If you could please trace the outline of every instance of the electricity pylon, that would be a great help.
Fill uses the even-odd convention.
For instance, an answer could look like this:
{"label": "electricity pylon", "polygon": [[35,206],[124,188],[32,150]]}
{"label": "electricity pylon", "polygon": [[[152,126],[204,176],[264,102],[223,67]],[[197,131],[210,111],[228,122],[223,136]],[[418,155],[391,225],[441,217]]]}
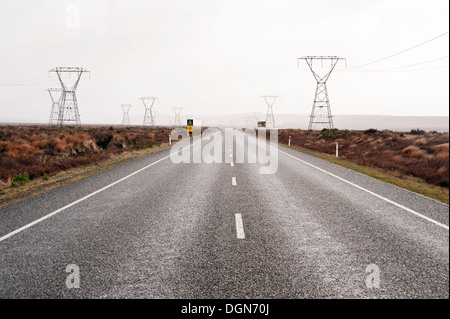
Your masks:
{"label": "electricity pylon", "polygon": [[275,122],[273,111],[273,106],[276,101],[278,98],[278,96],[262,96],[267,106],[266,124],[266,128],[274,128],[276,127]]}
{"label": "electricity pylon", "polygon": [[50,97],[52,101],[52,106],[50,115],[49,120],[49,125],[56,125],[59,117],[60,105],[61,98],[62,94],[62,89],[60,88],[50,88],[44,91],[48,92]]}
{"label": "electricity pylon", "polygon": [[[306,61],[316,80],[317,84],[314,100],[309,123],[308,130],[312,130],[317,128],[318,126],[322,126],[328,129],[333,129],[334,127],[327,88],[326,83],[330,75],[334,69],[339,60],[345,60],[345,58],[341,58],[336,56],[307,56],[300,58],[297,60],[303,59]],[[331,63],[329,71],[324,75],[319,75],[313,68],[313,60],[320,60],[322,65],[324,60],[330,60]]]}
{"label": "electricity pylon", "polygon": [[[66,122],[75,122],[76,126],[81,126],[80,114],[79,113],[76,95],[75,93],[80,80],[83,73],[87,73],[88,71],[82,68],[78,67],[56,67],[48,72],[55,72],[57,75],[61,85],[62,89],[62,93],[61,97],[57,123],[59,126],[63,126]],[[75,81],[68,83],[67,79],[63,79],[63,74],[69,74],[67,75],[75,74]]]}
{"label": "electricity pylon", "polygon": [[148,125],[153,126],[155,125],[155,120],[152,111],[154,104],[157,99],[156,97],[142,97],[141,99],[143,102],[145,108],[145,112],[143,124],[144,126]]}
{"label": "electricity pylon", "polygon": [[181,126],[181,121],[180,116],[182,109],[181,107],[176,107],[178,108],[173,108],[174,114],[175,112],[174,122],[174,126]]}
{"label": "electricity pylon", "polygon": [[128,104],[122,104],[121,107],[124,113],[123,116],[122,125],[130,125],[129,114],[129,110],[131,109],[132,105]]}

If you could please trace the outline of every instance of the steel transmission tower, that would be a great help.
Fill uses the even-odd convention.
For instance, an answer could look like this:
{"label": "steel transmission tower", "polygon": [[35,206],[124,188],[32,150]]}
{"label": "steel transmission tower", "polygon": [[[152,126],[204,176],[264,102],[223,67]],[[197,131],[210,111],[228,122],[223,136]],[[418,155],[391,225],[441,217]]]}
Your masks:
{"label": "steel transmission tower", "polygon": [[153,109],[154,104],[157,99],[156,97],[142,97],[141,99],[143,102],[145,108],[145,112],[143,124],[144,126],[148,125],[152,126],[156,125],[154,116],[152,112],[152,107]]}
{"label": "steel transmission tower", "polygon": [[266,125],[266,127],[271,128],[275,128],[275,121],[273,111],[273,106],[276,101],[278,98],[278,96],[262,96],[267,106]]}
{"label": "steel transmission tower", "polygon": [[[297,59],[303,59],[306,61],[316,80],[317,84],[312,110],[311,112],[309,125],[308,130],[312,130],[320,126],[329,129],[333,129],[334,127],[332,116],[326,84],[327,80],[334,69],[339,60],[345,60],[345,58],[341,58],[336,56],[308,56]],[[329,71],[323,76],[319,75],[313,68],[313,60],[320,60],[323,67],[323,60],[330,60],[331,63]]]}
{"label": "steel transmission tower", "polygon": [[[76,125],[81,126],[81,122],[78,107],[77,101],[75,93],[80,80],[83,73],[87,73],[88,71],[82,68],[76,67],[58,67],[48,71],[56,73],[61,84],[62,90],[58,115],[57,125],[62,126],[67,122],[75,122]],[[75,80],[68,83],[69,82],[67,78],[63,79],[63,74],[69,74],[67,75],[75,74]]]}
{"label": "steel transmission tower", "polygon": [[182,109],[183,108],[178,107],[177,108],[173,108],[174,114],[175,112],[174,122],[174,126],[181,126],[181,121],[180,116]]}
{"label": "steel transmission tower", "polygon": [[49,120],[49,125],[56,125],[59,117],[60,106],[60,102],[62,94],[62,89],[60,88],[50,88],[44,91],[48,92],[50,97],[52,101],[52,106],[50,115]]}
{"label": "steel transmission tower", "polygon": [[122,125],[130,125],[129,114],[129,110],[131,109],[132,105],[128,104],[122,104],[121,107],[124,113],[123,116]]}

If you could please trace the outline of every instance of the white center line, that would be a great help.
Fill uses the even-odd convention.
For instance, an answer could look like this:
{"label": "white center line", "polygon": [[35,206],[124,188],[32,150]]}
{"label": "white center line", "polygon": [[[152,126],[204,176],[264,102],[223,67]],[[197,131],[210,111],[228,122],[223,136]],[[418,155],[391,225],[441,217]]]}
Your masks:
{"label": "white center line", "polygon": [[232,185],[235,186],[237,185],[236,178],[237,177],[232,177]]}
{"label": "white center line", "polygon": [[242,215],[240,214],[235,214],[236,227],[237,237],[239,239],[245,239],[245,236],[243,226]]}

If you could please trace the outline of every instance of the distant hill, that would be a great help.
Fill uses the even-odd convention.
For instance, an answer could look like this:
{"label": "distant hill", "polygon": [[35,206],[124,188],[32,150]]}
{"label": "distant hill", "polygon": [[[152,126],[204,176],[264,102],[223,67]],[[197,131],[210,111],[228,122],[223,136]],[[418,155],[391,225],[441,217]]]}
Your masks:
{"label": "distant hill", "polygon": [[[449,132],[449,116],[400,116],[378,115],[335,115],[333,119],[335,128],[342,129],[365,130],[371,128],[375,128],[379,130],[408,131],[412,129],[421,129],[427,131]],[[249,113],[241,114],[213,115],[191,116],[196,119],[201,119],[203,126],[236,127],[254,127],[256,123],[255,117]],[[274,114],[277,128],[284,128],[307,129],[309,121],[309,115],[303,114]],[[165,115],[158,115],[156,119],[157,125],[164,126],[173,124],[173,117]],[[131,125],[141,126],[143,116],[139,115],[131,116]],[[86,125],[120,125],[120,122],[112,123],[102,123],[82,122]],[[182,124],[186,124],[186,116],[182,114],[181,119]],[[3,123],[3,125],[22,125],[17,123]],[[259,120],[265,120],[265,115],[261,115]]]}
{"label": "distant hill", "polygon": [[[364,130],[370,128],[375,128],[379,130],[408,131],[412,129],[420,129],[428,131],[449,132],[449,116],[399,116],[377,115],[335,115],[333,119],[335,128],[344,129]],[[255,121],[253,115],[249,114],[233,114],[235,115],[217,116],[209,116],[201,117],[204,125],[237,126],[247,126]],[[291,128],[308,129],[309,115],[303,114],[275,114],[275,121],[278,128]],[[264,120],[265,116],[261,116],[260,120]]]}

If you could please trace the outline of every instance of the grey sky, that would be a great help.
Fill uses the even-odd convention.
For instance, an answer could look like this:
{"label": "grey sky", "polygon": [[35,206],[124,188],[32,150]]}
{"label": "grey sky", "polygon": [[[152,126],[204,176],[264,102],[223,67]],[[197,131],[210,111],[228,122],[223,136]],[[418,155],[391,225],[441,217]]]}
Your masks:
{"label": "grey sky", "polygon": [[[20,0],[0,2],[0,121],[46,122],[50,111],[50,98],[43,92],[46,87],[58,85],[55,79],[46,79],[48,70],[57,66],[80,66],[91,71],[90,76],[83,77],[77,94],[83,123],[118,123],[121,119],[120,103],[134,104],[130,112],[131,118],[145,114],[138,97],[155,96],[159,98],[155,106],[158,116],[171,115],[171,107],[183,107],[183,112],[196,115],[265,112],[261,95],[277,95],[282,97],[274,107],[274,113],[305,114],[310,112],[315,88],[314,78],[304,62],[297,69],[297,58],[306,55],[338,55],[347,58],[348,68],[376,60],[411,47],[448,31],[449,19],[449,2],[445,0],[344,0],[272,1],[262,0],[126,1],[89,0],[83,1],[52,1]],[[437,115],[448,116],[449,94],[449,34],[436,40],[387,60],[359,69],[344,71],[345,63],[339,64],[329,81],[329,92],[333,114]],[[65,11],[71,3],[80,8],[80,28],[67,28],[66,23],[69,13]],[[438,59],[443,59],[406,68],[385,70]]]}

